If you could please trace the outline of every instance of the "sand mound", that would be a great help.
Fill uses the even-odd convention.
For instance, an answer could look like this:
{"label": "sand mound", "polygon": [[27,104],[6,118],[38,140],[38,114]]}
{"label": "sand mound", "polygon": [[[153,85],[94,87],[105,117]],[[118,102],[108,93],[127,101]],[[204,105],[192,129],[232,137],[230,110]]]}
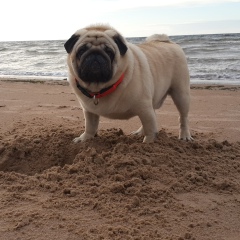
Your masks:
{"label": "sand mound", "polygon": [[73,144],[72,140],[80,131],[74,126],[57,125],[48,127],[30,126],[18,130],[14,136],[6,135],[1,139],[0,152],[1,215],[0,220],[1,239],[136,239],[239,239],[240,230],[240,143],[218,142],[214,140],[206,140],[205,136],[195,135],[196,141],[192,142],[179,141],[176,137],[164,131],[160,131],[157,140],[154,144],[142,144],[142,138],[126,136],[121,129],[112,129],[101,131],[95,139],[79,144]]}

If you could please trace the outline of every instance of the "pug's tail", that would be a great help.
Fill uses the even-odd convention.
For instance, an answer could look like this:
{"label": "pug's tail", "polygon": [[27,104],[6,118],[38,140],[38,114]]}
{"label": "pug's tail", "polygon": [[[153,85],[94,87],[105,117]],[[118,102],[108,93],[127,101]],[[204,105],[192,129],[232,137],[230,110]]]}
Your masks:
{"label": "pug's tail", "polygon": [[146,42],[156,41],[163,42],[171,43],[171,41],[167,35],[163,34],[155,34],[146,38]]}

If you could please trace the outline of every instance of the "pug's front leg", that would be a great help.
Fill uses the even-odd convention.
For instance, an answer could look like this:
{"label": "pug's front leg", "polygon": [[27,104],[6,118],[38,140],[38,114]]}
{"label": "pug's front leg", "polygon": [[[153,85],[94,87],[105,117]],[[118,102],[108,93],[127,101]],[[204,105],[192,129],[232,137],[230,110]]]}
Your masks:
{"label": "pug's front leg", "polygon": [[81,137],[78,137],[73,140],[75,143],[80,142],[82,142],[92,138],[96,135],[98,129],[99,121],[99,116],[90,112],[84,110],[85,124],[85,129],[84,133],[79,136]]}
{"label": "pug's front leg", "polygon": [[143,142],[146,143],[153,143],[156,138],[157,134],[157,130],[156,115],[154,109],[150,109],[146,112],[147,111],[143,111],[139,116],[140,120],[141,120],[144,134],[144,137]]}

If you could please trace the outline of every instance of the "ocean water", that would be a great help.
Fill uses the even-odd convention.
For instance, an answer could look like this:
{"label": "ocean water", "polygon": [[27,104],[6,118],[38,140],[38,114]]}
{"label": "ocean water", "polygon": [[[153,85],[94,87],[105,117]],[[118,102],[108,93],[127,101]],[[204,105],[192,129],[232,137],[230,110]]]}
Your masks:
{"label": "ocean water", "polygon": [[[238,34],[228,34],[198,35],[170,36],[171,40],[179,44],[183,49],[187,57],[190,73],[191,83],[232,84],[240,85],[240,33]],[[63,46],[66,40],[58,40],[56,41],[33,41],[11,42],[0,42],[0,78],[12,78],[29,78],[34,77],[51,78],[59,80],[66,79],[67,77],[67,68],[66,59],[67,55]],[[137,44],[143,42],[145,38],[128,38],[129,41]]]}

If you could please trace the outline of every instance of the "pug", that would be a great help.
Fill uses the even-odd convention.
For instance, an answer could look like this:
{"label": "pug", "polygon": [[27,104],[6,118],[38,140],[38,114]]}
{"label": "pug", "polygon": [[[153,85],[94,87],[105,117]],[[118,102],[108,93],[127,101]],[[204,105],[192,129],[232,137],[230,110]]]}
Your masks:
{"label": "pug", "polygon": [[82,107],[85,119],[85,131],[78,137],[74,139],[74,142],[81,142],[92,138],[97,134],[99,122],[99,117],[102,116],[113,119],[129,119],[135,116],[140,118],[142,125],[138,130],[131,133],[143,136],[143,142],[149,143],[153,142],[158,131],[155,110],[161,107],[167,95],[171,96],[179,112],[180,129],[179,138],[185,140],[192,140],[189,129],[188,118],[190,99],[190,92],[189,73],[186,58],[183,51],[180,46],[174,43],[165,35],[160,35],[156,34],[147,38],[142,44],[137,45],[130,43],[115,29],[107,25],[97,25],[99,24],[86,27],[75,32],[66,42],[64,46],[68,54],[67,60],[68,68],[68,80]]}

